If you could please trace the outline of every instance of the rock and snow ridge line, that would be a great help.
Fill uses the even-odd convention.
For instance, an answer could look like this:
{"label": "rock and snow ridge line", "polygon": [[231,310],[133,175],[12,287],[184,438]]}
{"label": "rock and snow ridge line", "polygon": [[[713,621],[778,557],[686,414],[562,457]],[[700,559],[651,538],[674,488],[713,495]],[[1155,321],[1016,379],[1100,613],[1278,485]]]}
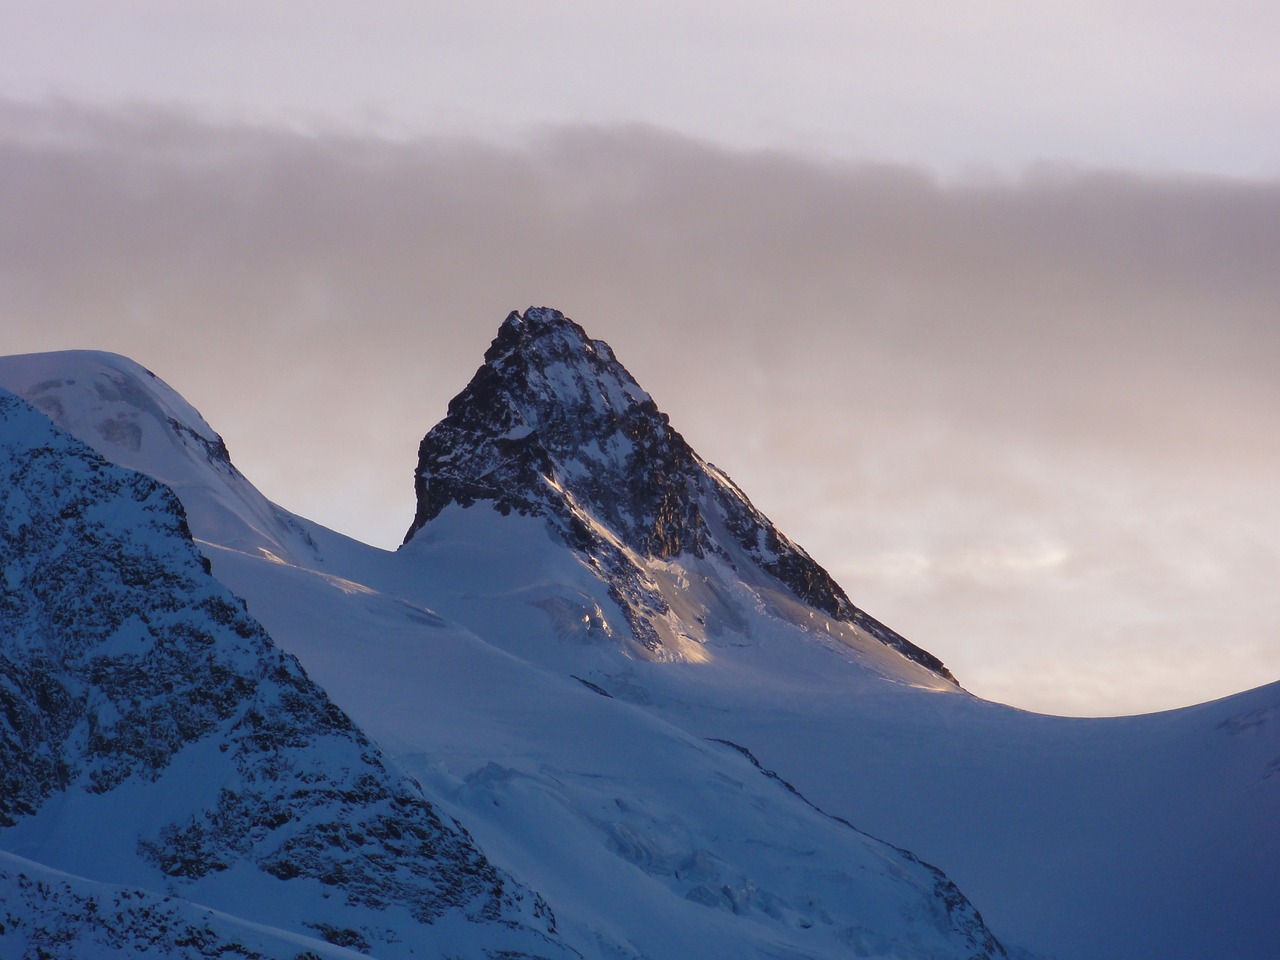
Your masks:
{"label": "rock and snow ridge line", "polygon": [[833,578],[759,512],[725,474],[697,455],[603,341],[591,340],[582,328],[555,309],[532,308],[506,317],[469,385],[450,402],[446,417],[422,439],[416,476],[417,511],[405,543],[448,506],[487,502],[497,510],[543,517],[569,545],[591,559],[627,618],[639,652],[660,659],[678,655],[679,644],[670,642],[673,600],[654,572],[663,563],[681,564],[682,572],[711,578],[707,563],[728,566],[727,576],[778,591],[893,650],[953,684],[957,681],[940,661],[852,604]]}

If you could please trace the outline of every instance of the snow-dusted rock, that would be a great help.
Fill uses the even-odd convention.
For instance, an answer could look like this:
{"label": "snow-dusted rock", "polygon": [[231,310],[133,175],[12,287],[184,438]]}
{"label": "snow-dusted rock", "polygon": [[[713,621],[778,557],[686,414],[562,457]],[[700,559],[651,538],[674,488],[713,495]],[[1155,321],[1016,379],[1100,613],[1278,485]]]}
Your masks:
{"label": "snow-dusted rock", "polygon": [[[7,849],[77,875],[168,893],[333,943],[374,949],[382,956],[408,955],[402,943],[433,939],[432,925],[443,923],[445,944],[561,955],[550,913],[541,899],[495,869],[460,828],[437,812],[415,783],[401,773],[214,578],[191,539],[183,507],[171,491],[153,479],[108,462],[12,394],[0,391],[0,638],[0,842]],[[9,935],[38,946],[37,921],[18,914],[0,924],[0,947]],[[109,927],[124,945],[143,935],[125,919]],[[32,903],[22,869],[8,867],[6,882]],[[79,892],[64,895],[87,909]]]}
{"label": "snow-dusted rock", "polygon": [[565,543],[589,558],[625,616],[638,654],[661,659],[681,656],[680,636],[698,639],[708,608],[681,611],[682,601],[697,594],[680,580],[701,579],[704,594],[723,594],[725,582],[748,583],[781,617],[795,616],[792,603],[817,612],[892,649],[947,680],[954,680],[940,661],[853,605],[829,574],[759,512],[725,474],[698,457],[603,342],[589,339],[581,327],[553,308],[532,308],[506,317],[471,382],[449,405],[448,414],[421,442],[416,476],[417,512],[406,541],[451,506],[484,503],[499,511],[544,517]]}

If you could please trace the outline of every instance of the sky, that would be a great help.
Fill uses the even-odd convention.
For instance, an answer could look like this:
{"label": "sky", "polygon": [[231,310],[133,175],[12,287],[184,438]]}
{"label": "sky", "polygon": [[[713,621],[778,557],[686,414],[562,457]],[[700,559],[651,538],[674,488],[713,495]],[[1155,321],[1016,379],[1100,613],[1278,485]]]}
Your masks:
{"label": "sky", "polygon": [[1280,69],[1274,62],[1280,9],[1268,3],[671,4],[48,2],[9,2],[0,43],[0,346],[5,354],[86,347],[127,354],[156,372],[202,410],[248,478],[284,507],[381,547],[397,545],[411,519],[415,446],[471,375],[505,314],[532,305],[557,306],[609,344],[696,450],[729,473],[763,511],[835,575],[855,603],[944,660],[972,692],[1034,711],[1105,716],[1184,706],[1280,679],[1280,381]]}

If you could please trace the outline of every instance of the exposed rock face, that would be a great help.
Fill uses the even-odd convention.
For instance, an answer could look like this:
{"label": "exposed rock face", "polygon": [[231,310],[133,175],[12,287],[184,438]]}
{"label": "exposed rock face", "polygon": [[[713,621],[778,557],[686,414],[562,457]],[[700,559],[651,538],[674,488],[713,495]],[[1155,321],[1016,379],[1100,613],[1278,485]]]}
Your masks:
{"label": "exposed rock face", "polygon": [[715,557],[745,574],[744,565],[768,575],[800,601],[834,619],[852,625],[941,676],[954,680],[940,661],[854,606],[829,574],[759,512],[725,474],[698,457],[603,342],[589,339],[581,327],[552,308],[532,308],[506,317],[470,384],[450,402],[446,418],[429,432],[420,445],[416,478],[417,512],[405,542],[452,503],[467,507],[484,500],[500,511],[545,517],[567,544],[589,556],[609,584],[639,643],[656,650],[661,643],[651,621],[668,613],[668,604],[645,570],[646,560]]}
{"label": "exposed rock face", "polygon": [[[124,873],[178,889],[201,880],[200,898],[213,906],[248,883],[301,903],[300,923],[324,938],[331,893],[349,905],[429,924],[445,917],[494,927],[505,945],[512,929],[557,956],[553,920],[542,901],[494,869],[461,828],[440,816],[415,783],[395,771],[371,742],[212,576],[190,537],[182,506],[167,486],[108,462],[11,394],[0,391],[0,669],[0,832],[39,815],[54,795],[64,795],[53,815],[71,818],[59,830],[71,837],[78,815],[108,809],[117,790],[146,798],[150,811],[136,838],[136,862]],[[374,946],[396,922],[345,933]],[[0,923],[0,942],[18,926]]]}

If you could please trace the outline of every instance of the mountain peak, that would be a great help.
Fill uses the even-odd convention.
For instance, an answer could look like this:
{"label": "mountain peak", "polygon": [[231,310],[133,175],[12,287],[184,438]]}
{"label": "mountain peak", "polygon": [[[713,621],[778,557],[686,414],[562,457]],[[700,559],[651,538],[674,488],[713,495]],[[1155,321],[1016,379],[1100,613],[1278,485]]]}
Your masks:
{"label": "mountain peak", "polygon": [[487,502],[500,512],[543,517],[565,543],[587,557],[628,619],[640,652],[661,659],[672,655],[663,638],[674,620],[673,599],[654,566],[677,561],[687,567],[681,575],[711,576],[709,564],[771,594],[780,593],[887,646],[943,678],[955,681],[940,661],[855,607],[827,572],[761,514],[725,474],[698,456],[603,341],[590,340],[583,328],[553,308],[532,308],[507,315],[470,384],[450,402],[446,418],[421,441],[416,477],[417,512],[405,543],[447,508]]}
{"label": "mountain peak", "polygon": [[[585,507],[631,549],[646,557],[666,557],[688,550],[700,556],[703,530],[695,514],[680,517],[672,510],[688,497],[687,480],[700,461],[605,343],[590,339],[582,328],[557,310],[543,307],[509,314],[485,355],[485,362],[465,389],[450,402],[447,418],[430,432],[420,446],[417,477],[418,513],[405,541],[452,502],[467,506],[479,500],[491,501],[500,512],[546,515],[550,505],[570,499]],[[570,523],[570,545],[583,547],[587,532]]]}
{"label": "mountain peak", "polygon": [[551,337],[582,345],[592,343],[582,327],[556,309],[548,307],[531,307],[523,313],[512,310],[501,325],[494,345],[527,347],[539,340]]}
{"label": "mountain peak", "polygon": [[566,414],[623,415],[636,404],[653,404],[649,396],[617,361],[607,343],[589,338],[583,328],[556,309],[530,307],[523,315],[513,310],[502,324],[485,357],[485,366],[493,371],[505,388],[503,396],[523,425],[532,429],[542,423],[564,419]]}

